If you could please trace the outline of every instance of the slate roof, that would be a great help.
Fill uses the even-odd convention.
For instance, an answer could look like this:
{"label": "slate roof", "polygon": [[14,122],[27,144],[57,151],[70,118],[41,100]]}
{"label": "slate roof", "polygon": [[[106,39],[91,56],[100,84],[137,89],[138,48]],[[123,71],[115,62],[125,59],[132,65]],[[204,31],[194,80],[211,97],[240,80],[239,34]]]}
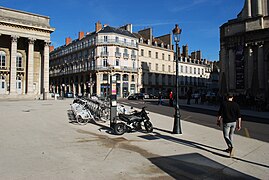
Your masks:
{"label": "slate roof", "polygon": [[107,27],[103,27],[99,32],[96,33],[115,33],[120,34],[131,37],[136,38],[136,36],[132,33],[126,30],[118,28],[116,28],[109,26],[105,26]]}

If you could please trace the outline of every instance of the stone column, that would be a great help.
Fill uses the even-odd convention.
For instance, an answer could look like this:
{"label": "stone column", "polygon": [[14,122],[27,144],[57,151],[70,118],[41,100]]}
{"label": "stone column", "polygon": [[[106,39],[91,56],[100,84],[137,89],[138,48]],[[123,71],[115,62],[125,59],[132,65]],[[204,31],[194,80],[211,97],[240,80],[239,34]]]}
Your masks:
{"label": "stone column", "polygon": [[257,0],[257,15],[259,16],[263,14],[262,11],[262,0]]}
{"label": "stone column", "polygon": [[27,75],[28,79],[27,90],[27,94],[32,94],[33,92],[33,82],[34,76],[33,78],[34,74],[34,43],[35,39],[31,38],[29,38],[28,51],[28,68]]}
{"label": "stone column", "polygon": [[247,0],[247,15],[250,19],[251,15],[251,0]]}
{"label": "stone column", "polygon": [[248,46],[247,49],[247,54],[246,58],[247,56],[246,62],[247,60],[246,64],[247,64],[245,69],[247,70],[245,71],[247,74],[246,79],[247,77],[247,82],[246,86],[248,89],[251,88],[252,79],[253,75],[253,51],[251,46]]}
{"label": "stone column", "polygon": [[236,86],[235,88],[235,77],[236,79],[235,74],[235,53],[233,49],[229,49],[229,69],[228,67],[229,71],[229,76],[228,76],[229,78],[228,83],[229,81],[228,85],[229,83],[229,89],[231,90],[235,90]]}
{"label": "stone column", "polygon": [[19,37],[17,36],[11,36],[12,41],[11,44],[11,56],[10,73],[10,94],[16,94],[16,72],[17,74],[16,66],[17,50],[17,41]]}
{"label": "stone column", "polygon": [[44,48],[44,55],[43,53],[44,58],[43,75],[44,80],[43,81],[43,98],[45,101],[48,97],[49,89],[49,47],[50,43],[49,41],[45,41]]}
{"label": "stone column", "polygon": [[257,66],[258,71],[259,87],[259,88],[263,88],[261,89],[265,88],[264,83],[265,83],[264,80],[264,64],[263,49],[263,45],[259,45],[258,48],[258,68]]}

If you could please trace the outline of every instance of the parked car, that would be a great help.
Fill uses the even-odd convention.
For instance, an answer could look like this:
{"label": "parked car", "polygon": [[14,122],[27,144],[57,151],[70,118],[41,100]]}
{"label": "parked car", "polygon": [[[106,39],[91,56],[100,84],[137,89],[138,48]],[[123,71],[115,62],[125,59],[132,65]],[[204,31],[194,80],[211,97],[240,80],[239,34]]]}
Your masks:
{"label": "parked car", "polygon": [[130,94],[127,99],[130,100],[147,99],[149,98],[149,95],[145,93],[133,93],[135,94]]}
{"label": "parked car", "polygon": [[152,99],[157,99],[159,97],[153,94],[149,94],[149,98]]}
{"label": "parked car", "polygon": [[68,98],[73,98],[74,96],[75,95],[71,92],[67,92],[66,94],[65,92],[65,97]]}

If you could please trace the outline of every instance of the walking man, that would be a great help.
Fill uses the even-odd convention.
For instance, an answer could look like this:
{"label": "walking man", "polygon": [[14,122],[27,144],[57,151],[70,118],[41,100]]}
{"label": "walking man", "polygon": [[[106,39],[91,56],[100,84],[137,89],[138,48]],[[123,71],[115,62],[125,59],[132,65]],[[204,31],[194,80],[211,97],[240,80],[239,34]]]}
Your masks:
{"label": "walking man", "polygon": [[217,125],[220,126],[221,124],[221,119],[223,123],[223,135],[228,147],[228,149],[224,150],[229,153],[230,153],[230,157],[234,157],[233,135],[236,128],[238,132],[241,128],[241,117],[239,105],[235,102],[233,100],[233,94],[229,93],[228,93],[226,98],[228,99],[222,103],[219,109],[218,114],[217,121]]}

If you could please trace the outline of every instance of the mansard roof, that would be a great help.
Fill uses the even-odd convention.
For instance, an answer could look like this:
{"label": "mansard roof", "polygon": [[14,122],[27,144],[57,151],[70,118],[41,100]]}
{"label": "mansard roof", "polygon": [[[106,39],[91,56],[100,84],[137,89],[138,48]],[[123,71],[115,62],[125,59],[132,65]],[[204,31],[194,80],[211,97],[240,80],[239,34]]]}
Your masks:
{"label": "mansard roof", "polygon": [[106,26],[104,27],[98,32],[96,33],[115,33],[120,34],[134,38],[136,38],[136,36],[132,33],[126,30],[119,28],[115,28],[110,26]]}

